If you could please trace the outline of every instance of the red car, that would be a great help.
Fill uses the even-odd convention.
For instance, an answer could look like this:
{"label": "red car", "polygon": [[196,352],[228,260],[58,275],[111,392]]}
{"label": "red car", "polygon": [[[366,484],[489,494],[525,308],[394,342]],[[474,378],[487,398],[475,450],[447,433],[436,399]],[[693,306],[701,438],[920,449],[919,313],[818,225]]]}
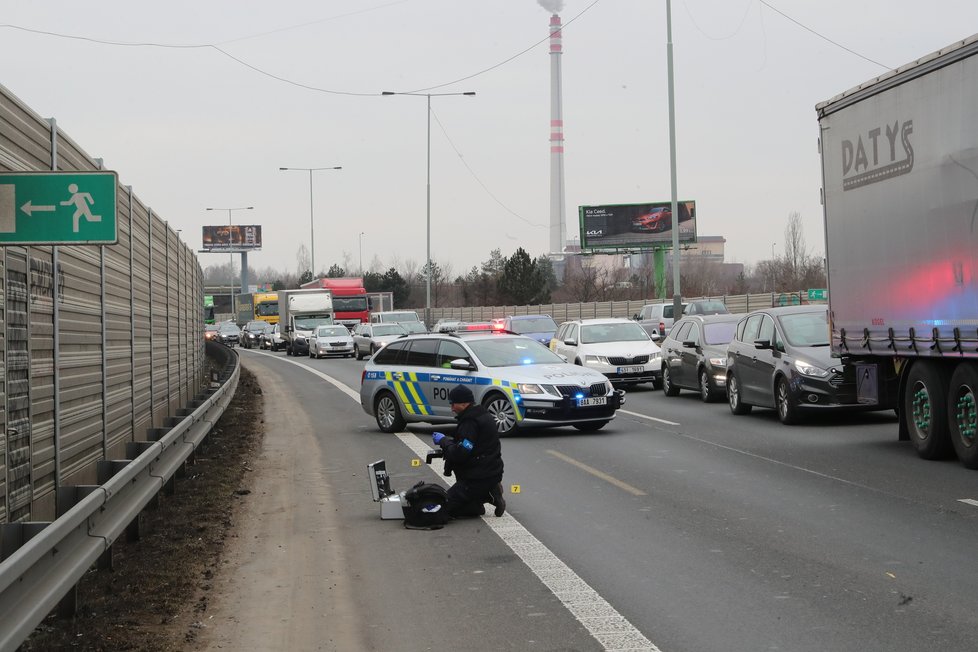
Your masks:
{"label": "red car", "polygon": [[650,213],[638,216],[632,219],[631,227],[632,231],[645,232],[662,232],[671,229],[672,217],[671,208],[669,206],[653,208]]}

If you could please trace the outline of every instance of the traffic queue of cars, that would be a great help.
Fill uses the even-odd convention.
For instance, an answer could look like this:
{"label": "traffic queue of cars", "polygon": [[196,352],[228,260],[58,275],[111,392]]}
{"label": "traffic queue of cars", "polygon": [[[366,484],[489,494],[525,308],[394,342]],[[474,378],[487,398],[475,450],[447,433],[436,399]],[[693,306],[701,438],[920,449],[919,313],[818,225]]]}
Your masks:
{"label": "traffic queue of cars", "polygon": [[[342,325],[320,326],[310,342],[309,357],[370,357],[363,370],[360,393],[363,410],[374,417],[380,430],[393,433],[411,422],[441,423],[454,420],[447,397],[450,389],[459,384],[470,385],[476,399],[491,413],[501,434],[509,434],[522,427],[570,425],[582,431],[596,431],[612,420],[625,401],[625,391],[643,382],[673,398],[683,390],[696,391],[704,403],[727,399],[733,415],[747,415],[754,407],[775,409],[783,424],[797,423],[806,411],[833,409],[885,410],[895,407],[885,399],[869,399],[862,395],[895,396],[895,392],[861,392],[856,369],[830,354],[827,306],[807,305],[761,309],[745,315],[730,315],[721,301],[701,300],[682,304],[682,317],[673,320],[672,303],[650,304],[633,318],[574,319],[557,325],[549,315],[510,316],[485,322],[442,320],[428,333],[412,311],[407,314],[410,324],[382,317],[356,326],[352,334]],[[283,344],[278,327],[249,323],[240,334],[242,345],[277,351]],[[239,336],[234,324],[219,324],[207,335],[233,346]],[[872,383],[894,384],[895,378],[873,378]]]}

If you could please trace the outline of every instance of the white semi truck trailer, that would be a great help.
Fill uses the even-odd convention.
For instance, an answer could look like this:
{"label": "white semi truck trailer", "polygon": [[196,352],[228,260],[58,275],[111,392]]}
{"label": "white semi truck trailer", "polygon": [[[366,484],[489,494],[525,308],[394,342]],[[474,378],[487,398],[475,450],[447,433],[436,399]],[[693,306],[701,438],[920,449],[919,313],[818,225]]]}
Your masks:
{"label": "white semi truck trailer", "polygon": [[[859,366],[867,401],[873,392],[898,391],[899,437],[912,442],[921,458],[938,459],[955,454],[967,468],[978,468],[978,185],[978,41],[978,34],[818,104],[832,349]],[[886,376],[898,378],[898,385],[887,384]]]}

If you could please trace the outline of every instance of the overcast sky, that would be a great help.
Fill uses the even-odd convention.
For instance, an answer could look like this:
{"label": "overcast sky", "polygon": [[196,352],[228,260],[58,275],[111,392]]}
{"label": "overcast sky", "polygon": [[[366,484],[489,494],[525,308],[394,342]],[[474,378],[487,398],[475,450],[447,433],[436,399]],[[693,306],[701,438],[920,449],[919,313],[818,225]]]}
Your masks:
{"label": "overcast sky", "polygon": [[[296,271],[296,248],[310,238],[308,173],[279,171],[279,167],[344,167],[314,176],[316,267],[347,261],[365,265],[425,260],[426,121],[424,97],[380,97],[380,91],[476,92],[478,96],[432,98],[431,140],[432,259],[459,274],[486,258],[494,247],[509,255],[520,245],[534,257],[548,250],[550,97],[549,12],[535,0],[282,0],[273,3],[244,0],[99,0],[0,0],[0,82],[42,117],[52,117],[80,146],[111,169],[196,249],[201,246],[201,226],[227,223],[228,214],[204,209],[255,206],[232,214],[235,224],[261,224],[264,249],[249,256],[250,266]],[[753,263],[780,252],[788,213],[800,212],[810,249],[821,254],[823,243],[815,104],[978,31],[977,0],[672,0],[679,198],[696,200],[699,234],[725,236],[727,261]],[[578,232],[577,206],[661,201],[670,199],[665,0],[564,0],[563,5],[563,92],[568,234]],[[208,47],[127,47],[24,31],[28,29],[105,41]],[[201,253],[203,267],[227,258]]]}

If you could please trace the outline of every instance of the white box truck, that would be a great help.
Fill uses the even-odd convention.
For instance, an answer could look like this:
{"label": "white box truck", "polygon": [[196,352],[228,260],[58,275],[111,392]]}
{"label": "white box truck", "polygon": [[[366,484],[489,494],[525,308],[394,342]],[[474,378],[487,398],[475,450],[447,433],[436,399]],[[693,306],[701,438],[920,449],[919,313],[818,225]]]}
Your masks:
{"label": "white box truck", "polygon": [[285,345],[287,355],[308,355],[309,339],[317,327],[334,323],[334,315],[331,292],[325,289],[294,289],[279,291],[279,309],[280,329]]}
{"label": "white box truck", "polygon": [[[978,468],[978,179],[978,39],[977,34],[818,104],[830,317],[833,350],[861,367],[856,377],[869,401],[874,393],[897,392],[900,440],[910,440],[921,457],[934,460],[955,454],[967,468]],[[891,375],[899,384],[890,385],[886,378]]]}

